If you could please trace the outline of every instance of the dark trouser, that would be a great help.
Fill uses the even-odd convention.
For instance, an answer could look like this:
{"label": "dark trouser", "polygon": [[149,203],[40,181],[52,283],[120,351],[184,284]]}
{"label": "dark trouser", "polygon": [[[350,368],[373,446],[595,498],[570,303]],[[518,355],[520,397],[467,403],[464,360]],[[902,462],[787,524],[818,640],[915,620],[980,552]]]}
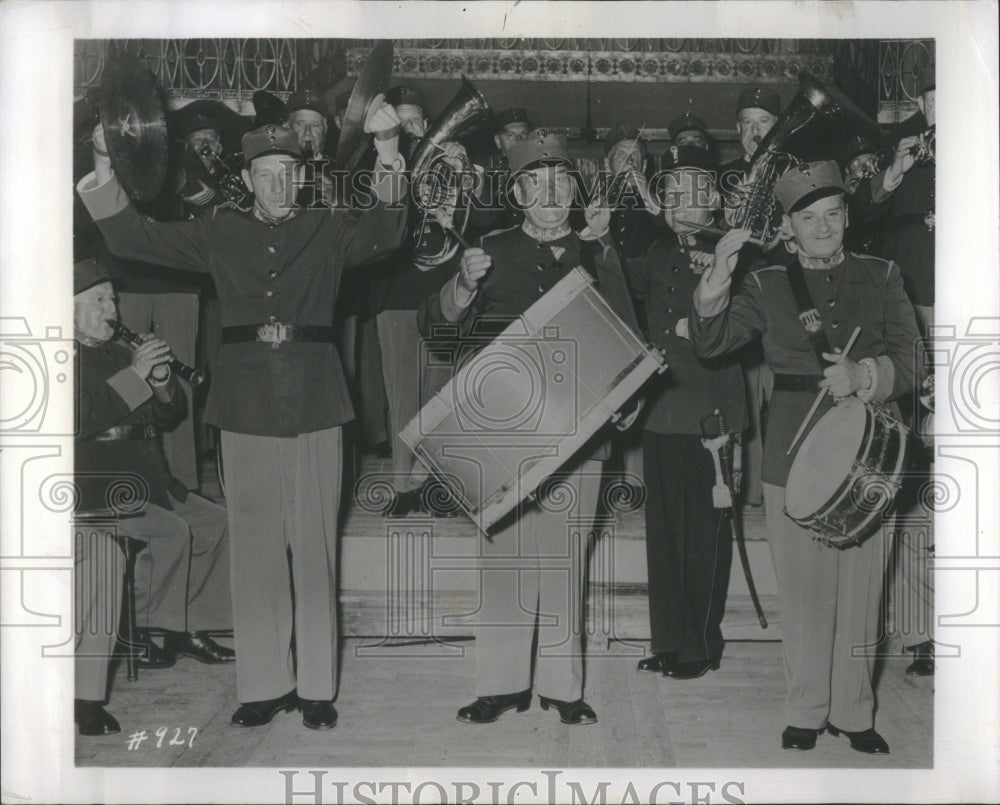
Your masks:
{"label": "dark trouser", "polygon": [[721,623],[724,615],[732,555],[731,532],[720,511],[713,506],[712,489],[716,480],[712,455],[701,443],[700,437],[687,435],[664,435],[645,431],[643,440],[644,474],[647,491],[645,508],[647,560],[652,651],[656,653],[677,652],[679,659],[684,662],[720,658],[723,645]]}
{"label": "dark trouser", "polygon": [[75,698],[90,701],[104,701],[108,694],[109,665],[116,642],[122,596],[125,559],[121,550],[112,538],[99,529],[91,529],[84,527],[76,530],[74,550],[74,603],[73,610],[75,641]]}

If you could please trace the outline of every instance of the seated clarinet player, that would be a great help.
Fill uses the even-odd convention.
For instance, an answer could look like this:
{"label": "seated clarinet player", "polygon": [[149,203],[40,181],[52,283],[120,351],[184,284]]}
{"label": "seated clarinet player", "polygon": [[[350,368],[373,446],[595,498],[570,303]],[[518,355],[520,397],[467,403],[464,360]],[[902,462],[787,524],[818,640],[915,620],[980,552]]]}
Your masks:
{"label": "seated clarinet player", "polygon": [[[149,543],[137,556],[135,575],[137,625],[141,650],[140,666],[156,668],[171,666],[180,654],[208,663],[233,662],[234,652],[215,643],[207,633],[233,629],[229,585],[229,542],[225,509],[189,491],[170,474],[158,435],[181,420],[186,413],[185,397],[168,363],[172,357],[167,343],[148,335],[135,350],[114,340],[118,318],[111,278],[97,261],[89,258],[74,266],[74,327],[79,356],[78,389],[79,432],[75,444],[75,471],[82,512],[106,508],[114,484],[132,480],[149,491],[142,517],[121,520],[118,531]],[[77,698],[90,702],[103,698],[84,694],[104,687],[108,667],[90,656],[84,663],[96,684],[78,684]],[[77,703],[77,721],[83,734],[107,734],[93,708]],[[164,649],[160,649],[149,637],[149,627],[165,631]],[[120,601],[121,578],[110,581]]]}
{"label": "seated clarinet player", "polygon": [[[711,224],[719,204],[710,152],[695,145],[669,147],[661,161],[668,180],[664,216],[674,235],[659,238],[644,254],[626,261],[624,271],[635,300],[646,308],[647,339],[664,353],[669,369],[648,389],[643,441],[646,543],[652,656],[639,661],[640,670],[658,671],[675,679],[691,679],[718,667],[723,647],[721,627],[728,589],[733,546],[723,507],[716,508],[713,489],[719,485],[709,436],[730,438],[745,428],[745,396],[740,363],[732,358],[707,360],[695,357],[688,339],[688,318],[691,295],[712,259],[713,241],[692,227]],[[719,434],[717,414],[723,417],[728,429]]]}
{"label": "seated clarinet player", "polygon": [[[583,697],[583,597],[587,530],[568,529],[566,519],[593,520],[596,511],[607,444],[599,439],[586,444],[559,471],[560,482],[572,489],[573,511],[562,511],[548,499],[552,487],[542,483],[535,502],[524,501],[490,539],[482,539],[477,564],[481,581],[481,605],[478,611],[476,700],[458,711],[457,720],[473,724],[494,722],[507,710],[527,711],[535,688],[543,709],[555,708],[564,724],[596,724],[596,714]],[[515,320],[575,267],[582,266],[597,279],[598,287],[620,318],[637,328],[626,285],[609,233],[610,210],[587,207],[586,216],[592,239],[585,241],[571,229],[568,219],[575,195],[565,135],[539,128],[509,148],[508,154],[517,204],[524,208],[525,220],[520,226],[494,232],[482,238],[481,247],[464,250],[458,273],[422,305],[417,318],[423,335],[434,336],[433,325],[461,324],[462,337],[488,331],[494,335]],[[524,440],[537,438],[525,430]]]}
{"label": "seated clarinet player", "polygon": [[730,280],[740,249],[752,235],[748,229],[733,229],[717,243],[713,262],[695,290],[689,325],[692,343],[698,357],[715,359],[760,338],[766,363],[775,373],[774,395],[769,409],[763,468],[766,523],[778,585],[787,694],[782,748],[812,750],[821,731],[848,736],[853,750],[886,755],[890,747],[874,728],[875,697],[872,685],[873,648],[878,639],[880,602],[888,550],[884,527],[859,544],[840,550],[822,543],[784,512],[785,488],[802,439],[789,449],[819,390],[827,392],[812,424],[835,404],[855,396],[865,403],[883,403],[907,394],[914,385],[914,348],[919,337],[912,305],[904,291],[899,267],[891,261],[844,251],[843,236],[848,222],[844,183],[835,161],[803,163],[782,175],[773,190],[784,211],[782,226],[796,248],[797,259],[788,266],[773,266],[751,270],[734,291]]}

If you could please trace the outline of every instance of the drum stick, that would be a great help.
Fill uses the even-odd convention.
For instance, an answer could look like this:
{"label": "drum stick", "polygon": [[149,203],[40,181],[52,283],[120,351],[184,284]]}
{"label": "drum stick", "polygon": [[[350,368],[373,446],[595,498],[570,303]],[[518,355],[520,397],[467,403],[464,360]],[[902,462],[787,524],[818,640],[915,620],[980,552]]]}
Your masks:
{"label": "drum stick", "polygon": [[[785,455],[790,455],[796,445],[811,421],[829,388],[825,387],[820,390],[807,414],[794,437]],[[861,331],[861,326],[856,326],[852,334],[843,351],[837,360],[838,364],[849,353]]]}
{"label": "drum stick", "polygon": [[468,249],[472,247],[455,228],[447,222],[447,216],[443,209],[439,208],[430,212],[442,228],[456,239],[463,249]]}

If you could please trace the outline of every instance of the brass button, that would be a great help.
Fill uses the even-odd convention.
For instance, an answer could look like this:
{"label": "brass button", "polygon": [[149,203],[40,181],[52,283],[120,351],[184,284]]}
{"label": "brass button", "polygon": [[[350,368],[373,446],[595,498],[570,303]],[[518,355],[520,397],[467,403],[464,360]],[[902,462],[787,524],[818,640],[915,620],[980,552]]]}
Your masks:
{"label": "brass button", "polygon": [[274,291],[270,290],[269,289],[266,293],[266,296],[269,297],[273,297],[274,295]]}
{"label": "brass button", "polygon": [[835,329],[839,328],[840,324],[840,322],[835,320],[836,321],[833,321],[831,326]]}
{"label": "brass button", "polygon": [[539,263],[537,266],[537,270],[542,271],[545,269],[545,265],[543,263]]}
{"label": "brass button", "polygon": [[828,282],[832,282],[834,278],[833,277],[832,273],[827,273],[824,279]]}
{"label": "brass button", "polygon": [[669,307],[666,309],[667,313],[672,313],[674,312],[674,308],[670,307]]}
{"label": "brass button", "polygon": [[277,275],[277,271],[271,269],[268,273],[269,278],[274,279]]}
{"label": "brass button", "polygon": [[832,308],[836,305],[836,300],[834,299],[829,299],[827,305]]}
{"label": "brass button", "polygon": [[667,290],[668,290],[669,293],[675,293],[676,291],[675,287],[673,286],[668,286]]}
{"label": "brass button", "polygon": [[277,248],[276,246],[272,244],[267,247],[268,251],[272,254],[276,253],[277,252]]}

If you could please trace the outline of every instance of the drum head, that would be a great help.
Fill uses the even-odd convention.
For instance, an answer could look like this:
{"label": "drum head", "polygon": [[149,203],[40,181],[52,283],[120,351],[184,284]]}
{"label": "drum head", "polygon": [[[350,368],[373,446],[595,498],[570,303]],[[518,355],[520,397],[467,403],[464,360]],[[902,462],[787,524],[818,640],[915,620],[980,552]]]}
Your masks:
{"label": "drum head", "polygon": [[836,406],[822,417],[808,434],[791,467],[786,487],[786,512],[794,519],[809,517],[828,503],[851,472],[852,467],[858,456],[864,434],[868,413],[864,403],[852,397]]}

